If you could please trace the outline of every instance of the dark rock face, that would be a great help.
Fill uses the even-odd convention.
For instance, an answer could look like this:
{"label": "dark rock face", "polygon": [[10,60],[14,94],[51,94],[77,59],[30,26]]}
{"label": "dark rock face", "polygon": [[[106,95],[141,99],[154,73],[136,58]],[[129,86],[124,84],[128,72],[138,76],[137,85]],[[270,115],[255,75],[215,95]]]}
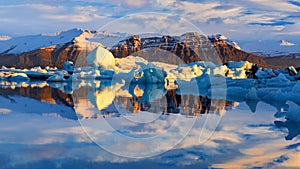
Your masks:
{"label": "dark rock face", "polygon": [[118,44],[112,47],[111,51],[115,57],[120,58],[125,57],[129,55],[136,55],[141,56],[149,60],[150,54],[145,54],[144,50],[150,49],[154,51],[150,53],[154,53],[159,50],[164,50],[177,56],[186,63],[189,63],[197,61],[211,61],[217,63],[225,63],[229,61],[249,61],[257,64],[264,67],[267,66],[266,62],[258,56],[251,54],[247,53],[236,48],[232,45],[227,43],[226,41],[215,36],[208,37],[197,33],[191,32],[193,33],[187,33],[180,36],[168,36],[156,37],[140,38],[139,36],[135,35],[119,42]]}

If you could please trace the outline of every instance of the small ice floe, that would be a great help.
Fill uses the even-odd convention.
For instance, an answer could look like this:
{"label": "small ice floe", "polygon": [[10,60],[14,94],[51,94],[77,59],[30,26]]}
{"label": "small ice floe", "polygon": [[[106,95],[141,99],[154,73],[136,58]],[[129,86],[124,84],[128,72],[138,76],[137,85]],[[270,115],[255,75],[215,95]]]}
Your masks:
{"label": "small ice floe", "polygon": [[257,72],[255,74],[258,79],[265,79],[269,78],[276,77],[276,75],[273,71],[272,69],[266,69],[268,68],[262,69],[264,68],[259,68]]}
{"label": "small ice floe", "polygon": [[30,80],[26,74],[24,73],[14,73],[9,77],[9,81],[18,81],[16,82],[21,81],[26,81]]}
{"label": "small ice floe", "polygon": [[15,82],[21,82],[28,81],[30,80],[28,76],[24,73],[7,72],[1,73],[0,71],[0,80]]}
{"label": "small ice floe", "polygon": [[60,72],[60,73],[53,75],[46,80],[48,82],[65,82],[66,80],[64,77],[63,73]]}
{"label": "small ice floe", "polygon": [[64,65],[63,69],[66,70],[69,74],[70,72],[70,74],[74,72],[74,65],[72,61],[66,61],[65,63],[64,61]]}

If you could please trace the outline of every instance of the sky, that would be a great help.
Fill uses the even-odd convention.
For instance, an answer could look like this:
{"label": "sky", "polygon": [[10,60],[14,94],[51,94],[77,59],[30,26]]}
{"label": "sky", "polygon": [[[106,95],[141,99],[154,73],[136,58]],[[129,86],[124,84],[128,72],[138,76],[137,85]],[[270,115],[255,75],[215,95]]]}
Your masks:
{"label": "sky", "polygon": [[124,32],[131,31],[142,31],[172,34],[179,34],[188,31],[198,30],[203,33],[208,35],[221,33],[235,40],[245,40],[284,39],[288,38],[299,39],[300,35],[300,0],[246,0],[242,1],[238,0],[135,0],[9,0],[11,1],[0,0],[0,36],[18,36],[45,33],[51,33],[74,28],[79,28],[91,30],[100,30]]}

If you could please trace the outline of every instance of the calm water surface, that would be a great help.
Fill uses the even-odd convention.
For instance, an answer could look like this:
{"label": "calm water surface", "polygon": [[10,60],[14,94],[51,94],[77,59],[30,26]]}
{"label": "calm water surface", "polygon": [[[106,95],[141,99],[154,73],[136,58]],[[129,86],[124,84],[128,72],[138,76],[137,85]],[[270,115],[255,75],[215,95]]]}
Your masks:
{"label": "calm water surface", "polygon": [[263,99],[247,100],[236,97],[225,97],[228,99],[211,99],[204,95],[186,93],[182,90],[165,90],[163,85],[111,85],[106,81],[100,81],[90,84],[82,82],[78,85],[63,83],[50,84],[40,81],[20,84],[2,83],[0,90],[0,169],[41,168],[45,169],[66,168],[78,169],[86,168],[226,168],[300,168],[300,144],[299,139],[300,123],[285,120],[284,113],[288,107],[285,100],[280,99],[274,100]]}

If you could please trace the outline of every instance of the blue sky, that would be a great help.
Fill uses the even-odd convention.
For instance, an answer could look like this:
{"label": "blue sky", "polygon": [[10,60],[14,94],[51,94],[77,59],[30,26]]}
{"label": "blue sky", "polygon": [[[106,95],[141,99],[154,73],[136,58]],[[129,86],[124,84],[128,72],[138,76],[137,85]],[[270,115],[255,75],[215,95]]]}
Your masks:
{"label": "blue sky", "polygon": [[[217,0],[213,1],[205,0],[185,0],[181,1],[175,0],[93,0],[45,0],[41,1],[37,0],[10,0],[10,1],[0,1],[0,35],[17,36],[30,34],[49,33],[76,28],[95,30],[101,30],[105,24],[105,29],[111,31],[146,30],[149,25],[156,27],[155,31],[163,33],[173,33],[172,29],[177,30],[176,33],[184,31],[182,25],[190,23],[206,34],[215,34],[220,33],[237,40],[244,39],[280,39],[293,37],[297,40],[300,36],[300,1],[296,0],[247,0],[243,1],[235,0]],[[120,18],[128,15],[135,16],[124,23],[121,23]],[[111,22],[117,19],[119,19],[112,24]],[[151,12],[146,14],[143,12]]]}

